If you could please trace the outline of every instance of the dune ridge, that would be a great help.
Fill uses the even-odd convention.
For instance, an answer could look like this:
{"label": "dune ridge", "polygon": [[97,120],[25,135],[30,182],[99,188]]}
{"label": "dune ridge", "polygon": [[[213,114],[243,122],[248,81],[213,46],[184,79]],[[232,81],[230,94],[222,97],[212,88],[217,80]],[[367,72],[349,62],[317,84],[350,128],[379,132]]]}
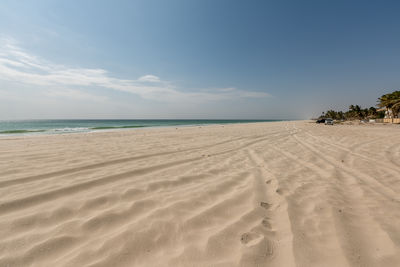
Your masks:
{"label": "dune ridge", "polygon": [[303,121],[295,121],[138,130],[8,138],[0,138],[0,266],[305,266],[400,266],[400,138],[400,127],[393,125],[345,125],[325,126]]}

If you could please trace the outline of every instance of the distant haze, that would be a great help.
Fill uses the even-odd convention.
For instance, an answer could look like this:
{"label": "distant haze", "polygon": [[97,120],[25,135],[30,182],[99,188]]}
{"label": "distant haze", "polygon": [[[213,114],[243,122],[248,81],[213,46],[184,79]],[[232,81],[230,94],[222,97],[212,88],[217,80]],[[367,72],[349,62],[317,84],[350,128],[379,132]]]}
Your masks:
{"label": "distant haze", "polygon": [[375,106],[378,96],[400,88],[400,33],[399,1],[211,1],[178,0],[108,1],[5,1],[0,2],[0,120],[27,119],[258,119],[305,119],[315,116],[328,109],[345,109],[353,103],[364,107]]}

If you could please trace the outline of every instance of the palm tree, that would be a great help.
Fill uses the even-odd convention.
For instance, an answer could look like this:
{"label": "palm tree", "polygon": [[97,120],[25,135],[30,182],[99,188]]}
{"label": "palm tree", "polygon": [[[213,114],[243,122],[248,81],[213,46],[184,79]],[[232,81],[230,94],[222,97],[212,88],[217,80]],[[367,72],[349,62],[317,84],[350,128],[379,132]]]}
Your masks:
{"label": "palm tree", "polygon": [[392,111],[395,117],[398,117],[400,110],[400,91],[396,91],[392,93]]}
{"label": "palm tree", "polygon": [[343,120],[345,117],[344,113],[342,112],[344,111],[339,111],[337,114],[339,120]]}
{"label": "palm tree", "polygon": [[337,120],[338,115],[337,117],[337,112],[333,110],[328,110],[325,114],[325,115],[327,118],[331,118],[335,120],[336,118]]}
{"label": "palm tree", "polygon": [[369,117],[373,118],[377,116],[377,112],[376,108],[372,107],[370,107],[367,112],[368,116]]}
{"label": "palm tree", "polygon": [[398,114],[400,110],[400,91],[395,91],[395,92],[383,95],[379,98],[378,99],[378,107],[385,107],[388,115],[389,115],[389,118],[397,117]]}
{"label": "palm tree", "polygon": [[359,105],[353,106],[355,105],[351,105],[349,108],[349,110],[352,116],[358,118],[358,119],[362,118],[362,110],[360,106]]}
{"label": "palm tree", "polygon": [[386,109],[386,114],[390,116],[388,117],[391,118],[391,109],[392,105],[390,99],[390,94],[384,94],[386,95],[382,95],[379,99],[378,97],[378,107],[382,108],[385,107]]}

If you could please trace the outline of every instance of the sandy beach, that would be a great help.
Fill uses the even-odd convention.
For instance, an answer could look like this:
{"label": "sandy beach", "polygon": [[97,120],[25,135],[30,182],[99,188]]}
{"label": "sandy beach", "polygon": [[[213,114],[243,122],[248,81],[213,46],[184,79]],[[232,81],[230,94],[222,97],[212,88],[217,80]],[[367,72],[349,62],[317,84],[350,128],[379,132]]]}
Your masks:
{"label": "sandy beach", "polygon": [[0,266],[263,266],[400,266],[400,125],[342,125],[326,126],[304,121],[295,121],[171,128],[159,128],[76,134],[0,138]]}

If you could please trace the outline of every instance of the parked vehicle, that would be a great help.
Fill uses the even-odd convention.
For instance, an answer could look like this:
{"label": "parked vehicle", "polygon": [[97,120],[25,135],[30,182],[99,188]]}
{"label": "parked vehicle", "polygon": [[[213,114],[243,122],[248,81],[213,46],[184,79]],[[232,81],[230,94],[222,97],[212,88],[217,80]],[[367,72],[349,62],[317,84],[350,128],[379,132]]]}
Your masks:
{"label": "parked vehicle", "polygon": [[327,118],[329,119],[325,119],[325,123],[324,121],[325,125],[334,125],[334,123],[333,119]]}
{"label": "parked vehicle", "polygon": [[319,119],[315,122],[319,124],[320,123],[325,123],[325,119]]}

